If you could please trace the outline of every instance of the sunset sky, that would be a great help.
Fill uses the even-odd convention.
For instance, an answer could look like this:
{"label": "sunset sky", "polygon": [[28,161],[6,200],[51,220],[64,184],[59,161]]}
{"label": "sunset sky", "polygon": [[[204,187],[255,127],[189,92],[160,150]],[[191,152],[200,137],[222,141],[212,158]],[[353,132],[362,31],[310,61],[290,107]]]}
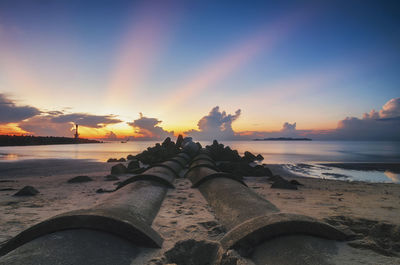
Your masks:
{"label": "sunset sky", "polygon": [[308,136],[318,139],[347,139],[360,138],[368,140],[400,140],[400,3],[396,1],[202,1],[79,1],[39,0],[35,1],[1,0],[0,5],[0,134],[14,133],[21,134],[73,136],[72,123],[81,124],[81,136],[90,138],[121,137],[158,138],[183,132],[198,138],[213,136],[229,139],[235,139],[276,136]]}

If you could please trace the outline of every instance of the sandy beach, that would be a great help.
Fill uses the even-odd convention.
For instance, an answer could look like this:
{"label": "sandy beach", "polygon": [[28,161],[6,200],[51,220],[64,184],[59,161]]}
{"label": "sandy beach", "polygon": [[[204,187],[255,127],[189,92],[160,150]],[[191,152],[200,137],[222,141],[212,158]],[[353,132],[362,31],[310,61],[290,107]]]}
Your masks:
{"label": "sandy beach", "polygon": [[0,0],[0,265],[357,265],[400,265],[400,51],[400,1],[123,1],[66,1]]}
{"label": "sandy beach", "polygon": [[[394,264],[399,261],[400,244],[395,237],[400,235],[400,184],[353,182],[299,177],[285,170],[280,164],[267,165],[274,174],[278,174],[290,180],[294,179],[303,184],[298,190],[270,189],[271,183],[266,177],[245,177],[245,183],[254,191],[274,204],[283,212],[307,215],[355,233],[361,240],[368,239],[371,244],[353,243],[354,249],[366,249],[374,255],[372,261],[380,260],[384,264]],[[0,241],[3,242],[11,238],[23,230],[52,216],[73,210],[88,208],[106,199],[110,193],[97,193],[97,189],[113,190],[116,183],[132,175],[118,175],[119,181],[106,181],[105,177],[110,173],[110,168],[116,163],[103,163],[86,160],[28,160],[26,161],[0,163],[0,204],[2,215],[0,219]],[[190,180],[179,178],[175,180],[175,189],[170,189],[152,226],[164,239],[163,247],[156,256],[161,256],[167,250],[173,247],[176,242],[189,239],[214,241],[220,239],[225,233],[206,201],[198,190],[191,188]],[[28,197],[16,197],[12,195],[27,184],[39,189],[39,195]],[[66,183],[70,179],[79,175],[88,175],[93,181],[82,183]],[[384,246],[375,245],[382,237],[386,237],[385,241],[390,247],[385,250]],[[381,226],[383,230],[374,236],[369,232]]]}

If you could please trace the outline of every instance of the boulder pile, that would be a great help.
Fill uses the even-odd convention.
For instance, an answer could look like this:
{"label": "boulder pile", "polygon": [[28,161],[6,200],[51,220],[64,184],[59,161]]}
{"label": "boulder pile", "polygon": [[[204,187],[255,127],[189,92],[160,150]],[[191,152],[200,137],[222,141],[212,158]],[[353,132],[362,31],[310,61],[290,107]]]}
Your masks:
{"label": "boulder pile", "polygon": [[240,176],[272,176],[272,172],[266,167],[262,165],[252,165],[253,162],[257,161],[261,161],[264,159],[262,155],[258,154],[257,156],[248,151],[244,152],[244,156],[240,156],[237,150],[233,150],[228,146],[224,146],[223,144],[219,144],[215,139],[212,144],[205,147],[206,153],[212,157],[218,164],[219,169],[224,172],[231,173]]}
{"label": "boulder pile", "polygon": [[139,154],[135,156],[130,155],[128,156],[128,160],[132,160],[136,159],[136,160],[141,162],[144,164],[151,165],[162,162],[176,155],[179,151],[179,146],[172,141],[170,137],[167,137],[163,142],[162,144],[157,143],[155,146],[147,148],[148,149]]}

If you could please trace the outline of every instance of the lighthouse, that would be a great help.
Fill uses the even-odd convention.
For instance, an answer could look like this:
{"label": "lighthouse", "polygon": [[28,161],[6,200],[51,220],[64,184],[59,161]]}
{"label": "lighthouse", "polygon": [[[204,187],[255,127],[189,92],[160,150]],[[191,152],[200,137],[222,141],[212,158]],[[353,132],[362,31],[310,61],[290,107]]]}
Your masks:
{"label": "lighthouse", "polygon": [[78,139],[79,135],[78,130],[78,124],[74,124],[76,125],[76,130],[74,138],[77,139]]}

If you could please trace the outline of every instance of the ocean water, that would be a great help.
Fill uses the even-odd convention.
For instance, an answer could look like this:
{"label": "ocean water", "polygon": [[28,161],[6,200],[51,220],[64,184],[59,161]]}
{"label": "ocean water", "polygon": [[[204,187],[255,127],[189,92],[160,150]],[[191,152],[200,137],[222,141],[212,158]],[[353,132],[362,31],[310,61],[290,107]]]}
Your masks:
{"label": "ocean water", "polygon": [[[377,142],[349,141],[222,141],[221,143],[239,151],[242,154],[246,151],[265,156],[264,163],[286,164],[328,162],[400,162],[400,142]],[[125,143],[115,142],[96,144],[62,145],[0,147],[0,161],[11,160],[36,159],[58,158],[63,159],[93,159],[99,161],[105,161],[111,157],[116,158],[125,157],[129,154],[136,154],[155,144],[155,141],[133,141]],[[199,142],[204,146],[213,142]]]}
{"label": "ocean water", "polygon": [[[400,177],[392,172],[386,172],[364,171],[348,170],[316,166],[312,168],[297,167],[298,164],[306,164],[317,165],[322,162],[335,162],[396,163],[400,163],[400,142],[382,142],[376,141],[372,142],[356,141],[221,141],[225,145],[229,145],[232,149],[236,149],[242,154],[246,151],[263,155],[264,159],[263,163],[286,164],[288,170],[303,175],[324,178],[330,178],[348,180],[363,180],[381,182],[393,182]],[[0,162],[11,161],[15,161],[27,159],[46,159],[50,158],[65,159],[90,159],[103,162],[110,158],[118,158],[125,157],[129,154],[134,155],[141,152],[150,146],[152,146],[157,142],[149,141],[134,141],[125,143],[116,142],[97,144],[63,145],[29,146],[5,147],[0,147]],[[204,146],[212,142],[199,142]],[[341,178],[340,175],[347,176]]]}

